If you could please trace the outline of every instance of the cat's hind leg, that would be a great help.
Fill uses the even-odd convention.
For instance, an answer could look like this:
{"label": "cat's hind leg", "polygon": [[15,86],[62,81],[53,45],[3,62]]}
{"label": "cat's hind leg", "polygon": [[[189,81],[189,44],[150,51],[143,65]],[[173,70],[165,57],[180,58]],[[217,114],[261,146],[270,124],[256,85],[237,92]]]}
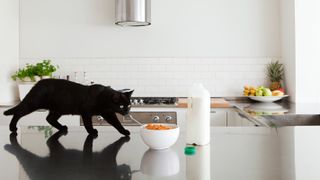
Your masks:
{"label": "cat's hind leg", "polygon": [[22,102],[22,103],[19,104],[16,109],[13,115],[13,117],[10,123],[9,127],[10,131],[15,132],[17,131],[17,127],[16,126],[20,118],[28,114],[29,114],[37,109],[36,107],[30,104],[27,104]]}
{"label": "cat's hind leg", "polygon": [[18,115],[14,115],[10,123],[9,128],[11,132],[16,132],[17,130],[17,126],[16,128],[17,123],[22,116]]}
{"label": "cat's hind leg", "polygon": [[60,131],[62,131],[66,132],[68,130],[67,126],[64,126],[59,123],[58,120],[61,116],[61,114],[54,112],[50,111],[46,119],[49,124],[56,128]]}
{"label": "cat's hind leg", "polygon": [[98,132],[97,130],[93,128],[92,121],[92,116],[90,115],[81,115],[81,116],[83,120],[84,125],[86,130],[90,135],[97,136]]}

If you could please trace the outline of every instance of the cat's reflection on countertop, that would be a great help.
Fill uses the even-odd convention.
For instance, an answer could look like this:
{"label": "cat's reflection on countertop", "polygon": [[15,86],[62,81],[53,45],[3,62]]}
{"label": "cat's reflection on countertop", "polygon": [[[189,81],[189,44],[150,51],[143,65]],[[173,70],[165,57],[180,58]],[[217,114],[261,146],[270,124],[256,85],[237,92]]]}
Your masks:
{"label": "cat's reflection on countertop", "polygon": [[11,144],[4,145],[5,150],[15,155],[18,160],[31,180],[70,180],[74,179],[81,180],[115,179],[131,179],[131,167],[125,164],[118,165],[116,161],[116,156],[123,144],[129,141],[130,137],[122,137],[99,152],[93,152],[92,147],[95,136],[88,135],[84,143],[83,151],[72,149],[65,149],[63,145],[59,142],[59,138],[66,133],[61,132],[57,132],[46,141],[50,152],[49,156],[43,157],[37,155],[21,147],[16,138],[16,134],[10,134],[10,140]]}

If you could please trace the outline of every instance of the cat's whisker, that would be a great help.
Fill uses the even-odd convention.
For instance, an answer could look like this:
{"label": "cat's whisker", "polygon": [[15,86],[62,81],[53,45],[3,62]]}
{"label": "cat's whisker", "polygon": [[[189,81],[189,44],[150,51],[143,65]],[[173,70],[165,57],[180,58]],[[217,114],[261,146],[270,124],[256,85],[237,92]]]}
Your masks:
{"label": "cat's whisker", "polygon": [[142,126],[145,125],[139,122],[139,121],[134,118],[133,117],[132,115],[128,114],[127,116],[129,117],[134,121],[140,125]]}
{"label": "cat's whisker", "polygon": [[133,174],[141,171],[139,170],[132,170],[131,173]]}

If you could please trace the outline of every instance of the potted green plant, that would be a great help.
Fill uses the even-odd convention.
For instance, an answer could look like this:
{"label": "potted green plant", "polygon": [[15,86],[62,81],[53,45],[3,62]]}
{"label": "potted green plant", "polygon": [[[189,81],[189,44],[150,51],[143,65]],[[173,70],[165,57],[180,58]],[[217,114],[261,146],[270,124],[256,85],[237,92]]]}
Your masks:
{"label": "potted green plant", "polygon": [[48,78],[52,77],[52,73],[56,71],[58,67],[51,64],[51,60],[42,60],[44,61],[34,64],[36,65],[30,64],[26,64],[25,68],[21,68],[12,75],[11,78],[18,83],[19,93],[20,99],[21,101],[30,90],[36,82],[42,79]]}
{"label": "potted green plant", "polygon": [[36,64],[34,68],[35,68],[35,73],[36,75],[41,77],[41,79],[51,78],[52,77],[52,73],[56,71],[58,67],[59,66],[56,66],[52,65],[50,60],[44,60],[41,62]]}

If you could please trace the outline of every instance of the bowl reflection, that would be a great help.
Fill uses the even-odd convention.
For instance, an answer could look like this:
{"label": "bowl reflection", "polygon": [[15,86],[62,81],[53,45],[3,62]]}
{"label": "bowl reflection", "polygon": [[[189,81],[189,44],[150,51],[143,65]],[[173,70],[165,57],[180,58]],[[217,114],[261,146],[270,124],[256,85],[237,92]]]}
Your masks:
{"label": "bowl reflection", "polygon": [[244,110],[252,115],[258,115],[256,116],[263,115],[279,115],[284,114],[289,111],[288,110],[288,109],[280,104],[274,103],[254,103],[249,106],[244,108]]}
{"label": "bowl reflection", "polygon": [[148,149],[144,154],[142,158],[140,168],[142,173],[147,175],[156,176],[171,176],[177,174],[180,170],[180,164],[178,155],[173,150],[169,149],[160,150]]}

